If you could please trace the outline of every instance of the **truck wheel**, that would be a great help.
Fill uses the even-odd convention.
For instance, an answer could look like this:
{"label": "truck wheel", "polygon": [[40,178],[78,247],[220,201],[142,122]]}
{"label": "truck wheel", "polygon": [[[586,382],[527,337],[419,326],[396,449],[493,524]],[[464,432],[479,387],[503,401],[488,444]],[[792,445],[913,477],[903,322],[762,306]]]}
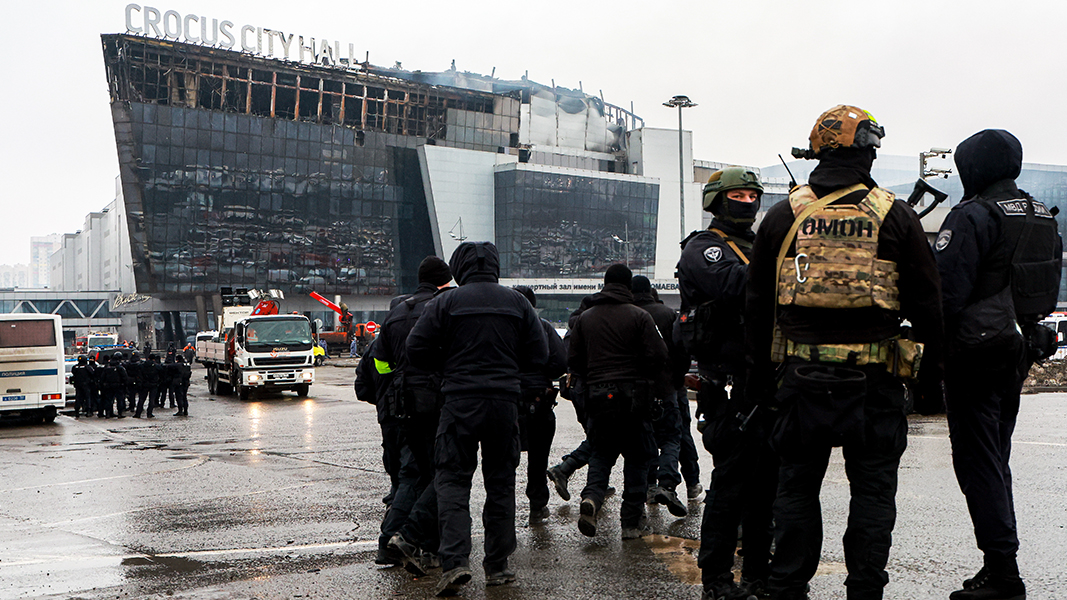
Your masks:
{"label": "truck wheel", "polygon": [[45,423],[52,423],[55,421],[57,414],[57,410],[54,405],[50,405],[43,408],[41,412],[42,414],[42,421]]}
{"label": "truck wheel", "polygon": [[310,384],[298,384],[294,389],[298,397],[305,398],[309,395]]}
{"label": "truck wheel", "polygon": [[253,390],[250,387],[241,385],[237,389],[237,394],[240,400],[247,401],[251,399]]}

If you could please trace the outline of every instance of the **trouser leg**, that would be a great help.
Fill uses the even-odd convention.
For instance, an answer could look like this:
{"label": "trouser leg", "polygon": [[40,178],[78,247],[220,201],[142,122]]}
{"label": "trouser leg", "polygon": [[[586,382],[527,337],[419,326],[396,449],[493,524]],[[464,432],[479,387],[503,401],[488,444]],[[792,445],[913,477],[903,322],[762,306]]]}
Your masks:
{"label": "trouser leg", "polygon": [[704,501],[705,505],[701,525],[701,540],[697,563],[702,572],[702,580],[705,587],[732,571],[737,542],[737,529],[742,520],[743,504],[742,491],[746,478],[752,475],[751,468],[744,453],[742,432],[737,429],[735,418],[722,417],[709,422],[703,434],[704,447],[713,455],[714,466],[709,487]]}
{"label": "trouser leg", "polygon": [[844,446],[845,471],[849,481],[851,497],[848,522],[843,540],[845,559],[848,575],[845,581],[849,600],[880,600],[889,578],[885,568],[888,560],[896,514],[895,494],[897,489],[899,460],[906,446],[906,418],[902,410],[869,410],[865,410],[867,438],[863,446]]}
{"label": "trouser leg", "polygon": [[681,417],[673,392],[665,399],[662,416],[652,423],[654,437],[658,452],[656,457],[650,461],[648,483],[652,485],[657,485],[669,490],[674,490],[681,481],[682,477],[678,469],[681,435]]}
{"label": "trouser leg", "polygon": [[644,513],[644,508],[648,487],[647,475],[652,458],[657,453],[651,423],[646,420],[629,420],[624,432],[625,439],[619,440],[619,448],[624,458],[623,472],[624,476],[624,484],[620,514],[621,525],[625,528],[639,527]]}
{"label": "trouser leg", "polygon": [[[581,494],[582,499],[589,498],[593,499],[597,507],[601,506],[608,486],[611,471],[621,452],[619,439],[620,435],[618,420],[607,416],[589,417],[590,452],[587,474],[587,483]],[[642,481],[645,481],[646,474],[642,472]]]}
{"label": "trouser leg", "polygon": [[820,448],[812,448],[800,455],[781,456],[778,490],[774,508],[776,550],[772,561],[769,582],[770,589],[777,591],[802,592],[815,573],[819,563],[823,534],[821,509],[819,494],[829,459],[830,446]]}
{"label": "trouser leg", "polygon": [[515,476],[519,458],[519,447],[517,423],[518,409],[516,402],[508,400],[487,400],[488,418],[483,424],[481,433],[482,457],[482,471],[486,494],[482,517],[485,534],[484,544],[485,556],[483,563],[488,574],[502,570],[507,566],[508,558],[516,549],[515,514]]}
{"label": "trouser leg", "polygon": [[447,571],[458,566],[468,566],[471,547],[471,529],[470,496],[473,474],[477,466],[478,441],[471,429],[472,424],[464,421],[462,407],[452,406],[460,401],[446,402],[443,408],[435,445],[435,483],[437,494],[440,540],[439,553],[443,569]]}
{"label": "trouser leg", "polygon": [[545,474],[548,468],[549,455],[555,431],[555,413],[550,409],[543,409],[540,413],[526,416],[527,436],[527,483],[525,492],[529,500],[531,510],[541,508],[547,505],[550,497],[547,479]]}
{"label": "trouser leg", "polygon": [[965,497],[974,528],[978,548],[989,557],[1015,558],[1019,545],[1013,500],[1010,465],[1011,440],[1019,408],[1019,396],[1016,380],[1010,372],[995,369],[980,373],[952,363],[946,371],[946,388],[948,404],[948,419],[952,449],[953,465],[960,488]]}
{"label": "trouser leg", "polygon": [[419,487],[420,472],[413,454],[408,444],[404,444],[401,449],[402,465],[400,471],[400,482],[393,500],[388,509],[381,525],[379,539],[379,548],[384,549],[392,535],[398,532],[408,518],[411,510],[422,491]]}
{"label": "trouser leg", "polygon": [[419,469],[421,477],[426,483],[411,509],[406,520],[399,531],[406,540],[421,548],[436,551],[439,545],[438,512],[436,489],[433,482],[436,470],[434,464],[434,445],[438,416],[435,415],[409,419],[406,436],[411,453]]}
{"label": "trouser leg", "polygon": [[692,426],[691,409],[687,391],[684,387],[676,391],[676,400],[681,418],[679,444],[679,465],[680,473],[687,486],[692,486],[700,483],[700,477],[699,456],[692,432]]}
{"label": "trouser leg", "polygon": [[382,434],[382,454],[383,466],[390,479],[390,490],[382,501],[387,505],[392,503],[400,482],[401,452],[401,426],[399,420],[394,417],[385,416],[379,423]]}

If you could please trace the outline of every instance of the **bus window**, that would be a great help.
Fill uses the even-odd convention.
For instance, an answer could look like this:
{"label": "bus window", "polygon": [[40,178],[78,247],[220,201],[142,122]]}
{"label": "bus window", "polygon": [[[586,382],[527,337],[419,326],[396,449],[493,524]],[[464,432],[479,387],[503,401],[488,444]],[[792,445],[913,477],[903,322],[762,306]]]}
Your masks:
{"label": "bus window", "polygon": [[0,348],[33,347],[47,347],[56,345],[54,322],[50,320],[26,320],[24,321],[6,321],[0,327]]}

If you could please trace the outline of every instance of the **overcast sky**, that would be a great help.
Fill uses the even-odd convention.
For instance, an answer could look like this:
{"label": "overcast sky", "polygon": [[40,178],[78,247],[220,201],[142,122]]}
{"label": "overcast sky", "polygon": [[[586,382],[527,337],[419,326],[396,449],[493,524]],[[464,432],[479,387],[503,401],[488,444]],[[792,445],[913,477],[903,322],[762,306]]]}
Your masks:
{"label": "overcast sky", "polygon": [[[1067,164],[1064,116],[1067,3],[1058,1],[918,0],[859,2],[852,0],[745,0],[684,2],[466,1],[348,2],[153,0],[141,4],[307,36],[353,43],[360,58],[369,50],[371,63],[388,67],[399,61],[408,70],[444,71],[454,58],[457,69],[517,80],[527,71],[532,80],[603,94],[607,102],[634,109],[649,127],[677,128],[677,111],[660,105],[675,94],[686,94],[700,106],[684,110],[685,128],[694,131],[695,158],[764,167],[803,144],[817,115],[838,103],[854,104],[870,111],[886,130],[882,153],[912,155],[933,146],[952,147],[981,128],[1006,128],[1022,140],[1026,162]],[[59,1],[7,3],[3,32],[4,60],[0,65],[2,212],[0,219],[0,265],[29,261],[29,236],[80,230],[87,212],[100,209],[113,199],[117,162],[99,34],[125,32],[124,0]]]}

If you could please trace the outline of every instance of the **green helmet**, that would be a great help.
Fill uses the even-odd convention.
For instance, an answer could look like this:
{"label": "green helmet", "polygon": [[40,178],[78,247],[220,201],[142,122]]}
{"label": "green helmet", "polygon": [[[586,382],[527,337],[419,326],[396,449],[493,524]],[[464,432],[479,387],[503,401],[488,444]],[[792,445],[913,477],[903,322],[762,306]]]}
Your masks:
{"label": "green helmet", "polygon": [[735,189],[749,189],[756,190],[761,198],[764,189],[757,174],[751,170],[741,167],[728,167],[713,173],[704,187],[703,192],[703,210],[716,213],[716,200],[720,198],[721,193]]}

